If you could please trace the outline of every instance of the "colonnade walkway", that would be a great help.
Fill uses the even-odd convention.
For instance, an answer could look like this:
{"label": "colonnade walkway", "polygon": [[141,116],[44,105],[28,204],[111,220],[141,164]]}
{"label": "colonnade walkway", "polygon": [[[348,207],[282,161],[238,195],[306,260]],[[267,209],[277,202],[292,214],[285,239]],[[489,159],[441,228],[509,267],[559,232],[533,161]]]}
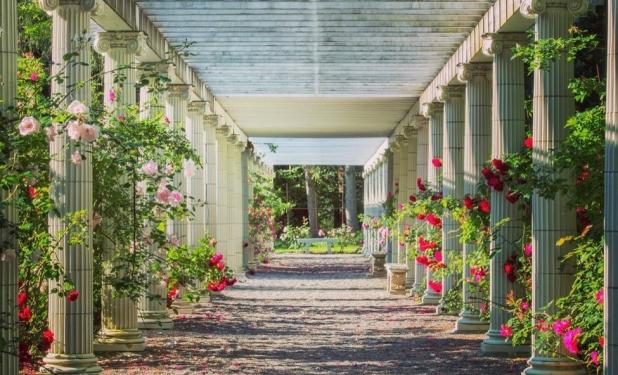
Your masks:
{"label": "colonnade walkway", "polygon": [[104,374],[271,374],[417,374],[519,374],[525,365],[525,359],[510,359],[481,356],[477,352],[483,335],[450,333],[457,317],[435,315],[435,308],[416,305],[408,297],[388,295],[383,288],[385,279],[371,279],[366,277],[369,266],[367,258],[359,255],[277,255],[257,273],[224,292],[193,314],[177,316],[174,331],[145,331],[147,339],[146,351],[142,353],[109,353],[100,355],[100,365],[105,369]]}

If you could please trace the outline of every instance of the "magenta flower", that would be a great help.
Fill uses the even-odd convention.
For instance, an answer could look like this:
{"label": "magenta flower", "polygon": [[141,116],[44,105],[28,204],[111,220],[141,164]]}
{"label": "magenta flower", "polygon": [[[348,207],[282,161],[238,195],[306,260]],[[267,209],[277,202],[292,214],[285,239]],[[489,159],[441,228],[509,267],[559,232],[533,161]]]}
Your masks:
{"label": "magenta flower", "polygon": [[110,90],[107,95],[109,101],[111,102],[115,102],[117,97],[116,92],[114,90]]}
{"label": "magenta flower", "polygon": [[502,324],[500,328],[500,335],[506,338],[510,337],[513,335],[513,331],[511,327],[505,324]]}
{"label": "magenta flower", "polygon": [[560,320],[560,319],[553,322],[552,327],[556,335],[561,335],[565,333],[570,327],[570,321],[567,319]]}
{"label": "magenta flower", "polygon": [[525,257],[530,258],[532,255],[532,244],[530,243],[528,243],[524,245],[523,250]]}
{"label": "magenta flower", "polygon": [[603,287],[596,292],[595,297],[596,301],[601,305],[605,304],[604,303],[604,294]]}
{"label": "magenta flower", "polygon": [[600,355],[598,351],[594,351],[590,353],[590,363],[596,366],[599,366],[600,362]]}
{"label": "magenta flower", "polygon": [[571,354],[576,354],[579,352],[578,341],[579,336],[582,332],[582,329],[580,327],[566,331],[563,337],[563,344],[567,351]]}
{"label": "magenta flower", "polygon": [[39,77],[37,73],[36,72],[32,72],[30,76],[30,81],[34,82],[38,80]]}

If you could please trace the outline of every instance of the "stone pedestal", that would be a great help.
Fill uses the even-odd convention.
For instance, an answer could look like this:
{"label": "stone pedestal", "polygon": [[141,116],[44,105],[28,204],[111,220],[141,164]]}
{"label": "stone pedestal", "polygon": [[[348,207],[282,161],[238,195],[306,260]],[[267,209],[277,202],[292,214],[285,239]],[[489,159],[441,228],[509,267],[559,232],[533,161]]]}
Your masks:
{"label": "stone pedestal", "polygon": [[404,264],[386,264],[387,278],[387,291],[391,294],[404,295],[406,291],[406,272],[408,271],[408,267]]}
{"label": "stone pedestal", "polygon": [[194,310],[194,306],[183,298],[185,289],[183,286],[177,286],[177,294],[171,305],[171,310],[176,314],[182,315],[187,314],[192,314]]}
{"label": "stone pedestal", "polygon": [[369,276],[378,278],[385,277],[386,275],[385,262],[386,254],[382,253],[373,253],[372,255],[371,272]]}
{"label": "stone pedestal", "polygon": [[[93,353],[93,264],[92,227],[89,225],[86,231],[83,245],[73,245],[67,237],[58,238],[58,233],[64,233],[66,229],[65,216],[84,210],[90,218],[93,212],[92,179],[92,167],[91,158],[82,161],[80,165],[74,165],[71,161],[71,155],[74,150],[67,135],[63,133],[50,143],[51,160],[50,165],[51,175],[50,194],[56,209],[49,213],[49,232],[54,241],[58,241],[57,257],[66,275],[74,282],[76,290],[80,292],[79,298],[73,302],[51,291],[61,287],[58,282],[49,281],[49,305],[48,310],[49,328],[56,336],[50,350],[43,360],[44,364],[40,372],[58,374],[99,374],[101,370]],[[39,1],[41,7],[52,15],[52,59],[56,64],[52,64],[52,76],[62,72],[65,79],[61,81],[53,80],[51,90],[53,95],[65,96],[65,100],[60,104],[66,106],[74,100],[78,100],[86,105],[90,105],[90,85],[79,85],[91,79],[88,36],[90,21],[90,13],[96,6],[95,1],[56,0],[58,1]],[[76,52],[80,53],[69,63],[63,62],[63,55]],[[83,143],[81,151],[87,154],[90,146]]]}
{"label": "stone pedestal", "polygon": [[[532,309],[534,314],[547,311],[554,312],[554,307],[549,304],[568,294],[572,284],[574,269],[562,261],[562,257],[570,250],[568,246],[556,246],[557,241],[563,237],[576,234],[576,223],[574,210],[568,205],[568,197],[562,193],[558,193],[550,200],[535,193],[532,197],[532,243],[533,253],[532,286]],[[567,56],[563,55],[548,65],[547,70],[535,70],[534,75],[533,124],[533,167],[551,167],[553,162],[550,158],[551,151],[557,148],[568,135],[568,130],[565,126],[566,121],[574,113],[574,102],[568,86],[574,75],[573,62],[567,61]],[[523,4],[521,9],[524,15],[535,18],[536,39],[540,40],[559,37],[568,37],[574,20],[573,13],[585,10],[588,1],[528,1]],[[546,353],[535,349],[533,344],[532,358],[528,361],[530,366],[523,372],[528,375],[547,374],[583,374],[588,373],[580,363],[570,360],[565,349],[561,347],[557,353]],[[536,338],[533,334],[533,343]]]}

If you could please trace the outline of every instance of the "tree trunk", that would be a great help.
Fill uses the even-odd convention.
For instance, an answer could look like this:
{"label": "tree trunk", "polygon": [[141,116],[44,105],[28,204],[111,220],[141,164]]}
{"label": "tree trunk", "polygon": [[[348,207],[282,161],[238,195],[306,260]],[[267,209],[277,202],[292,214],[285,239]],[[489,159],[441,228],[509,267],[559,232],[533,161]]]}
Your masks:
{"label": "tree trunk", "polygon": [[351,227],[355,231],[359,230],[359,225],[357,212],[356,191],[356,175],[355,177],[356,168],[352,166],[345,166],[345,208],[346,224]]}
{"label": "tree trunk", "polygon": [[314,182],[311,176],[310,167],[306,166],[305,165],[304,169],[307,197],[307,202],[308,216],[310,229],[310,233],[311,237],[318,237],[318,229],[319,231],[318,222],[317,197]]}

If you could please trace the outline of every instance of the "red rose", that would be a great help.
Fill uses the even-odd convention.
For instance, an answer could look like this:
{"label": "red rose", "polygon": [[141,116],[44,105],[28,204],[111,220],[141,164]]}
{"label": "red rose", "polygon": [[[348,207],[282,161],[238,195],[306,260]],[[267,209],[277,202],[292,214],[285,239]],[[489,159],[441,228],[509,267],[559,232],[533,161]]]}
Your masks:
{"label": "red rose", "polygon": [[17,301],[18,305],[20,308],[24,306],[26,304],[27,300],[27,293],[23,291],[22,291],[18,293],[17,297]]}
{"label": "red rose", "polygon": [[423,255],[424,256],[417,256],[416,258],[416,262],[424,266],[428,266],[429,265],[429,261],[428,257]]}
{"label": "red rose", "polygon": [[516,203],[519,199],[520,197],[519,193],[515,192],[516,191],[509,190],[506,195],[505,197],[508,202],[512,204]]}
{"label": "red rose", "polygon": [[487,167],[483,167],[481,171],[481,173],[487,180],[495,174],[491,171],[491,169]]}
{"label": "red rose", "polygon": [[443,197],[443,193],[441,192],[437,192],[432,195],[431,200],[435,201],[438,200],[442,199]]}
{"label": "red rose", "polygon": [[490,204],[487,199],[483,199],[479,201],[478,207],[479,211],[485,213],[485,214],[489,214],[490,212]]}
{"label": "red rose", "polygon": [[23,309],[19,311],[18,316],[19,320],[23,322],[27,322],[31,320],[32,316],[32,313],[29,307],[24,307]]}
{"label": "red rose", "polygon": [[225,267],[225,264],[223,262],[219,262],[216,266],[220,271],[223,271]]}
{"label": "red rose", "polygon": [[504,184],[500,177],[493,175],[495,176],[492,176],[488,179],[487,184],[495,190],[498,191],[502,191],[504,186]]}
{"label": "red rose", "polygon": [[430,224],[435,227],[441,228],[442,224],[442,222],[440,218],[432,214],[428,214],[430,215],[427,215],[427,220],[429,223]]}
{"label": "red rose", "polygon": [[33,200],[37,198],[38,196],[38,191],[34,186],[30,185],[29,185],[27,189],[27,191],[29,198]]}
{"label": "red rose", "polygon": [[410,195],[409,198],[409,202],[412,203],[416,202],[417,199],[416,198],[414,195]]}
{"label": "red rose", "polygon": [[439,281],[428,280],[428,287],[437,293],[441,293],[442,291],[442,283]]}
{"label": "red rose", "polygon": [[421,213],[419,213],[418,215],[417,213],[416,219],[419,221],[424,221],[426,219],[426,215]]}
{"label": "red rose", "polygon": [[507,172],[509,168],[507,163],[505,163],[501,160],[499,159],[494,159],[492,160],[492,164],[503,176]]}
{"label": "red rose", "polygon": [[69,302],[75,302],[78,298],[80,294],[79,291],[75,290],[71,290],[67,295],[67,297],[66,297]]}
{"label": "red rose", "polygon": [[529,136],[524,140],[523,144],[525,148],[530,149],[533,147],[533,138],[530,136]]}
{"label": "red rose", "polygon": [[218,288],[218,284],[214,282],[209,282],[207,287],[209,291],[215,292],[219,291]]}
{"label": "red rose", "polygon": [[423,192],[426,191],[426,186],[424,185],[422,177],[417,177],[417,186],[419,190],[419,191]]}
{"label": "red rose", "polygon": [[442,166],[442,160],[439,158],[434,157],[432,160],[432,165],[437,168],[443,167]]}
{"label": "red rose", "polygon": [[463,202],[464,206],[468,209],[472,209],[474,206],[474,201],[471,197],[467,196],[463,199]]}
{"label": "red rose", "polygon": [[210,266],[215,266],[222,260],[223,256],[223,254],[219,252],[217,252],[211,257],[210,262]]}

